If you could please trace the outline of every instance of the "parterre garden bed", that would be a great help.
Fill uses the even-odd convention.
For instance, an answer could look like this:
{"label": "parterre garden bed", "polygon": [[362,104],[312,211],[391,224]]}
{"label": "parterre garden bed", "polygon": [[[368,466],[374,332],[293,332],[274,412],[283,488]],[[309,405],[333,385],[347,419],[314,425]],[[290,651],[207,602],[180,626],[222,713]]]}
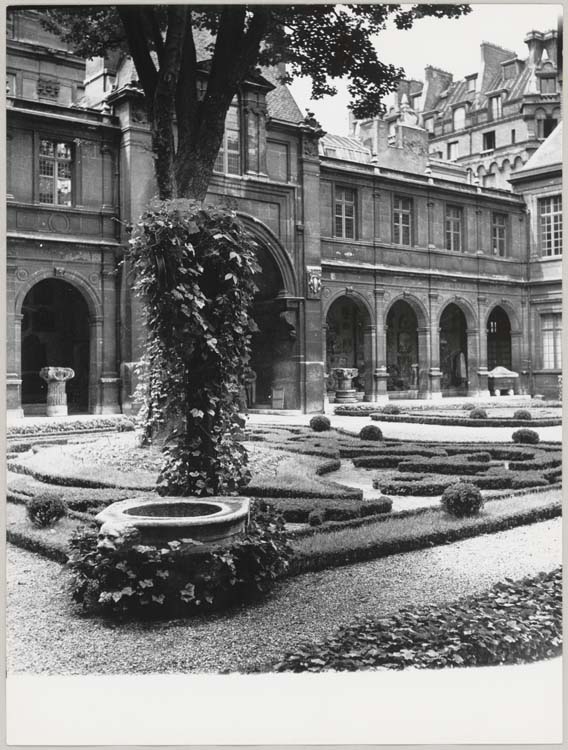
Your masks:
{"label": "parterre garden bed", "polygon": [[559,656],[562,650],[562,573],[560,569],[515,581],[507,579],[482,594],[465,597],[450,605],[405,608],[393,616],[379,618],[361,618],[346,626],[341,627],[325,639],[302,643],[288,652],[280,662],[269,667],[269,671],[320,672],[325,670],[352,671],[368,669],[440,668],[524,663]]}
{"label": "parterre garden bed", "polygon": [[[468,444],[363,440],[333,431],[314,433],[304,427],[255,427],[246,431],[246,442],[252,457],[253,480],[241,493],[272,505],[285,516],[298,558],[291,572],[320,568],[451,541],[455,539],[552,517],[560,514],[560,492],[555,486],[561,475],[559,445],[542,443],[534,447],[500,443]],[[139,447],[135,433],[105,437],[89,443],[47,447],[17,456],[8,466],[21,473],[9,477],[8,500],[23,504],[46,488],[46,482],[54,484],[70,510],[65,529],[75,528],[89,521],[107,504],[130,497],[153,498],[147,491],[153,487],[160,466],[159,452]],[[425,513],[421,506],[391,515],[392,500],[382,495],[365,499],[363,491],[330,481],[342,461],[351,461],[369,475],[369,488],[373,482],[382,492],[397,498],[435,497],[461,477],[482,487],[484,495],[506,494],[498,512],[487,506],[476,522],[448,520],[438,506]],[[63,560],[66,546],[52,530],[37,530],[27,535],[24,509],[8,510],[8,536],[17,543]],[[515,488],[550,488],[550,493],[533,492],[531,501],[518,498]],[[384,521],[395,524],[388,534]]]}

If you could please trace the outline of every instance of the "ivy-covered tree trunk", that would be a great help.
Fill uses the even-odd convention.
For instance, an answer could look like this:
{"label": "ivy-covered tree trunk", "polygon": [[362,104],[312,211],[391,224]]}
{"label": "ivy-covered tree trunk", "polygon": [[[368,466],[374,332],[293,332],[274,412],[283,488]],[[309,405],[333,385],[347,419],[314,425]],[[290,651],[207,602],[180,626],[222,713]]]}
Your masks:
{"label": "ivy-covered tree trunk", "polygon": [[143,296],[146,306],[148,335],[146,353],[149,381],[146,421],[146,433],[165,432],[164,453],[165,459],[159,480],[159,493],[171,495],[194,495],[233,494],[249,480],[246,451],[237,440],[242,424],[240,416],[242,389],[249,367],[251,334],[255,327],[251,315],[255,286],[253,278],[257,268],[254,242],[231,212],[221,209],[204,210],[196,201],[173,200],[158,202],[142,216],[131,244],[130,259],[136,275],[136,290]]}

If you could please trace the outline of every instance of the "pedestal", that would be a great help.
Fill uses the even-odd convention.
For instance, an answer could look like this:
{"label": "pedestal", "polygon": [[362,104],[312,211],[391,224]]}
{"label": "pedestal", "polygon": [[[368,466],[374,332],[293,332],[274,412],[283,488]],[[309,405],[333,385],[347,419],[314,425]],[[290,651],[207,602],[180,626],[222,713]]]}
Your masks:
{"label": "pedestal", "polygon": [[387,385],[388,377],[389,377],[387,369],[384,367],[379,367],[374,370],[373,375],[374,385],[373,402],[378,403],[388,403]]}
{"label": "pedestal", "polygon": [[481,369],[477,371],[478,379],[478,395],[481,397],[488,397],[491,395],[489,390],[488,379],[488,373],[487,369]]}
{"label": "pedestal", "polygon": [[353,403],[357,402],[356,390],[352,387],[353,385],[352,381],[358,374],[358,368],[337,368],[332,371],[338,381],[338,387],[336,391],[335,403]]}
{"label": "pedestal", "polygon": [[429,386],[428,399],[433,400],[442,400],[441,383],[442,371],[438,368],[431,368],[428,374],[429,376]]}
{"label": "pedestal", "polygon": [[68,416],[66,386],[66,382],[75,376],[75,372],[71,368],[59,367],[43,367],[39,374],[47,383],[47,410],[46,412],[48,417],[57,416]]}

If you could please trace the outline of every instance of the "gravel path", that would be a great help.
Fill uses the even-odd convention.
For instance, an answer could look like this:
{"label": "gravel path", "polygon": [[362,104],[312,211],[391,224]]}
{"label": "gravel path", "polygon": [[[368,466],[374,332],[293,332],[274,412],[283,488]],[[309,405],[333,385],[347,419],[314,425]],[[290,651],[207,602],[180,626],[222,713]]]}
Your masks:
{"label": "gravel path", "polygon": [[110,624],[80,615],[70,602],[66,588],[67,574],[55,563],[8,544],[7,637],[7,660],[9,673],[37,672],[56,674],[239,671],[274,660],[304,637],[311,639],[328,635],[333,628],[360,615],[383,615],[408,605],[450,601],[458,597],[486,589],[504,577],[518,578],[557,567],[561,559],[561,519],[557,519],[448,545],[298,577],[282,582],[268,600],[228,615],[159,624]]}

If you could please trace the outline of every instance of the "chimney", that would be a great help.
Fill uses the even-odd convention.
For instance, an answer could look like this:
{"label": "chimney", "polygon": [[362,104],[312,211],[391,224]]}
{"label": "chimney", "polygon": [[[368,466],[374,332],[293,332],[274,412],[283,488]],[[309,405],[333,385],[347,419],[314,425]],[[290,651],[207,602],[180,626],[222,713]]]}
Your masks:
{"label": "chimney", "polygon": [[501,71],[501,63],[505,61],[514,59],[517,55],[511,51],[489,42],[482,42],[480,46],[481,54],[480,83],[479,88],[480,92],[486,92],[496,77]]}
{"label": "chimney", "polygon": [[528,33],[524,41],[528,48],[529,57],[528,62],[529,66],[534,66],[538,65],[541,59],[543,44],[543,35],[541,32],[532,30]]}
{"label": "chimney", "polygon": [[422,107],[424,111],[429,111],[435,108],[437,102],[440,94],[453,82],[453,76],[452,74],[432,66],[425,67],[425,81]]}

